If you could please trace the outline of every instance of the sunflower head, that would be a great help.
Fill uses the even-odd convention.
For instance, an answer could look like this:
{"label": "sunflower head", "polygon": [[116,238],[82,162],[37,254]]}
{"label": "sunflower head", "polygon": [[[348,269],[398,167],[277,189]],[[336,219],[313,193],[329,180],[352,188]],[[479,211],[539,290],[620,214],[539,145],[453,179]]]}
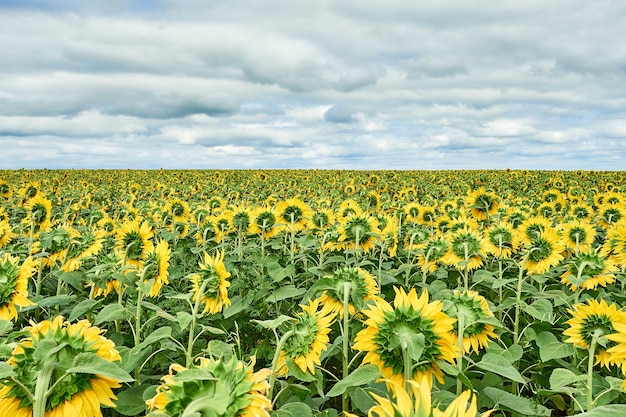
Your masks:
{"label": "sunflower head", "polygon": [[532,239],[530,239],[530,243],[526,245],[526,257],[523,263],[523,268],[530,274],[543,274],[564,259],[563,253],[564,249],[562,242],[555,229],[548,228],[538,234]]}
{"label": "sunflower head", "polygon": [[153,249],[153,244],[151,238],[155,235],[150,225],[147,221],[141,222],[141,219],[137,219],[124,222],[118,229],[116,233],[116,249],[121,259],[125,260],[125,264],[140,268],[141,264],[145,258]]}
{"label": "sunflower head", "polygon": [[[100,406],[116,407],[111,400],[116,398],[111,389],[121,387],[120,382],[132,381],[132,378],[115,365],[121,358],[113,342],[102,336],[103,331],[84,320],[71,324],[59,316],[50,321],[46,320],[38,323],[31,322],[31,326],[24,328],[29,336],[21,340],[15,348],[12,356],[8,361],[16,374],[14,378],[21,384],[17,384],[9,380],[4,380],[0,389],[0,410],[11,410],[17,415],[20,409],[32,409],[33,405],[24,392],[25,388],[33,394],[39,378],[50,378],[46,404],[46,415],[89,417],[101,415]],[[122,375],[118,378],[101,375],[96,372],[68,372],[72,367],[80,366],[81,362],[85,368],[90,363],[99,363],[116,372],[110,374]],[[49,369],[54,369],[50,374]]]}
{"label": "sunflower head", "polygon": [[227,280],[231,275],[226,269],[223,260],[224,256],[224,252],[218,253],[212,257],[205,252],[204,255],[204,260],[199,263],[199,268],[197,272],[191,276],[193,299],[195,302],[199,296],[205,305],[203,312],[213,314],[220,312],[231,303],[228,297],[228,288],[231,284]]}
{"label": "sunflower head", "polygon": [[377,220],[371,216],[363,213],[364,214],[350,214],[341,221],[337,230],[339,234],[339,242],[341,242],[343,248],[351,250],[358,249],[368,252],[374,248],[374,243],[380,239],[380,232]]}
{"label": "sunflower head", "polygon": [[[613,303],[609,304],[603,300],[589,300],[587,303],[575,305],[569,312],[573,317],[564,323],[570,327],[562,333],[569,338],[565,342],[574,344],[574,346],[584,349],[589,349],[593,339],[610,335],[616,333],[615,324],[626,325],[626,313],[620,309]],[[595,347],[596,357],[596,364],[600,364],[607,367],[614,363],[614,359],[607,351],[615,346],[617,342],[609,341],[605,346],[599,345]]]}
{"label": "sunflower head", "polygon": [[587,251],[578,253],[570,257],[567,262],[567,270],[561,275],[561,282],[569,287],[573,292],[580,288],[587,290],[594,289],[599,286],[605,287],[609,284],[615,282],[615,274],[619,272],[613,262],[595,251]]}
{"label": "sunflower head", "polygon": [[470,193],[469,194],[466,199],[466,204],[469,206],[472,217],[480,221],[489,219],[488,217],[496,213],[499,206],[499,199],[493,192],[487,192],[483,187]]}
{"label": "sunflower head", "polygon": [[20,265],[19,258],[13,256],[5,253],[0,259],[0,319],[9,320],[15,320],[18,316],[16,307],[26,307],[34,304],[28,298],[28,280],[35,274],[37,263],[30,257],[26,258]]}
{"label": "sunflower head", "polygon": [[266,396],[269,386],[267,379],[271,373],[267,368],[254,372],[254,358],[250,364],[238,360],[233,356],[227,361],[223,359],[199,358],[199,364],[188,368],[175,364],[170,366],[169,374],[162,378],[162,383],[157,389],[157,395],[145,402],[150,410],[172,416],[202,414],[200,415],[220,416],[224,415],[241,416],[270,417],[268,411],[271,407],[271,402]]}
{"label": "sunflower head", "polygon": [[452,234],[450,240],[450,248],[446,256],[445,261],[448,265],[452,266],[461,271],[471,271],[478,268],[483,265],[486,254],[485,250],[487,245],[483,236],[474,229],[467,228],[463,228]]}
{"label": "sunflower head", "polygon": [[346,288],[348,292],[348,311],[351,316],[363,309],[368,301],[375,299],[379,291],[375,277],[367,271],[357,267],[344,267],[337,270],[331,275],[326,277],[329,281],[327,288],[319,299],[321,303],[329,308],[336,313],[343,317],[344,311],[343,302]]}
{"label": "sunflower head", "polygon": [[164,240],[160,240],[157,244],[153,251],[148,254],[144,263],[144,268],[142,275],[144,281],[151,284],[149,289],[148,296],[153,297],[158,296],[163,285],[168,284],[168,269],[170,265],[169,261],[171,252],[168,243]]}
{"label": "sunflower head", "polygon": [[473,351],[477,353],[482,349],[486,349],[490,338],[496,338],[497,336],[493,331],[495,327],[487,322],[494,317],[489,308],[486,299],[474,291],[462,291],[455,290],[445,304],[444,312],[451,317],[457,319],[454,333],[454,337],[458,340],[460,318],[458,316],[463,315],[463,347],[464,353],[468,354]]}
{"label": "sunflower head", "polygon": [[301,305],[302,311],[298,313],[295,321],[286,324],[285,332],[290,332],[290,336],[286,339],[279,356],[276,366],[276,372],[278,376],[288,374],[287,360],[293,360],[296,365],[302,372],[315,373],[315,366],[320,364],[320,356],[326,350],[329,339],[330,327],[334,321],[336,314],[330,306],[322,304],[319,298],[311,301],[306,305]]}
{"label": "sunflower head", "polygon": [[411,371],[413,380],[417,380],[425,374],[429,379],[434,376],[442,380],[443,374],[438,365],[439,360],[454,363],[458,353],[452,335],[454,319],[442,312],[443,305],[441,301],[428,302],[428,292],[424,291],[419,298],[414,288],[406,294],[405,289],[393,287],[396,294],[393,306],[381,298],[377,298],[363,313],[367,318],[362,329],[356,336],[353,349],[366,352],[363,362],[377,365],[384,377],[404,386],[405,382],[405,362],[409,356],[413,362]]}

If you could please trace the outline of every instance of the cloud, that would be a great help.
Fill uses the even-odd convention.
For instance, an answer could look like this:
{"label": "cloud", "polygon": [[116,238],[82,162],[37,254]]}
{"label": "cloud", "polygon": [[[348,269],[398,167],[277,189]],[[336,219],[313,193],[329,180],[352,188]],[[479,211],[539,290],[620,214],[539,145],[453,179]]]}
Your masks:
{"label": "cloud", "polygon": [[394,0],[310,2],[236,0],[209,4],[198,0],[84,2],[76,0],[3,2],[0,11],[0,140],[3,146],[3,167],[158,167],[421,168],[570,168],[621,169],[622,139],[626,134],[626,41],[620,17],[626,12],[626,4],[575,0],[496,2],[485,8],[457,0],[425,3]]}

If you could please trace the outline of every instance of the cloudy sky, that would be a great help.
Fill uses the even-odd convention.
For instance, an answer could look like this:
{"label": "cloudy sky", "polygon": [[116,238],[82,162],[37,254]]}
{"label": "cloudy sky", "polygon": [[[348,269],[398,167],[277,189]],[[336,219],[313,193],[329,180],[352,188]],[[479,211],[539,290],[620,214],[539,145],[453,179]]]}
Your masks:
{"label": "cloudy sky", "polygon": [[626,142],[626,2],[617,0],[151,0],[0,0],[0,168],[294,168],[385,169],[626,169]]}

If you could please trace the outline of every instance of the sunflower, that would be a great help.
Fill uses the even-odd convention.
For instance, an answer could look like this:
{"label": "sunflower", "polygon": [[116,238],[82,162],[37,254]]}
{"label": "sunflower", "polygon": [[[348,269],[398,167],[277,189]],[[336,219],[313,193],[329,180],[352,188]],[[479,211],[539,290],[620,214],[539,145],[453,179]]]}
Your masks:
{"label": "sunflower", "polygon": [[351,316],[364,308],[367,302],[376,298],[379,292],[375,277],[367,271],[357,267],[344,267],[335,271],[332,275],[325,277],[329,282],[328,287],[319,298],[320,302],[334,313],[338,313],[343,318],[343,311],[344,289],[349,283],[349,292],[348,311]]}
{"label": "sunflower", "polygon": [[444,308],[444,312],[449,316],[458,319],[453,333],[453,337],[458,340],[458,335],[459,331],[458,326],[459,322],[458,318],[461,313],[463,316],[463,347],[464,353],[468,354],[473,351],[477,353],[482,349],[486,349],[490,338],[497,338],[492,325],[485,323],[486,319],[494,317],[488,306],[486,299],[474,291],[462,291],[455,290]]}
{"label": "sunflower", "polygon": [[[623,374],[626,375],[626,324],[615,322],[613,322],[612,325],[616,332],[611,334],[606,335],[606,338],[614,344],[613,346],[607,349],[607,352],[610,356],[610,363],[621,364]],[[626,391],[626,379],[622,385],[622,389]]]}
{"label": "sunflower", "polygon": [[[609,305],[603,300],[588,300],[587,304],[576,304],[573,309],[568,311],[572,318],[565,322],[569,327],[562,333],[569,338],[565,342],[574,344],[574,346],[584,349],[589,349],[592,342],[593,337],[606,336],[616,333],[615,324],[626,325],[626,313],[620,309],[613,303]],[[606,352],[618,344],[613,341],[609,341],[605,346],[601,345],[597,345],[595,349],[596,357],[596,362],[607,368],[616,363],[615,357]]]}
{"label": "sunflower", "polygon": [[337,210],[336,219],[340,222],[349,216],[354,214],[359,215],[363,213],[363,209],[360,206],[355,200],[351,199],[344,199],[340,204]]}
{"label": "sunflower", "polygon": [[424,225],[421,225],[410,223],[407,224],[403,227],[404,231],[403,230],[404,238],[403,242],[404,248],[408,251],[421,251],[427,243],[433,234],[432,229]]}
{"label": "sunflower", "polygon": [[562,225],[562,235],[565,248],[567,250],[571,253],[585,252],[590,251],[596,235],[596,231],[591,223],[585,220],[578,220],[578,219],[566,223]]}
{"label": "sunflower", "polygon": [[153,251],[153,244],[150,239],[155,235],[147,221],[141,222],[141,218],[136,218],[138,219],[126,221],[119,226],[116,232],[116,252],[118,256],[124,260],[124,265],[130,265],[140,270],[141,265],[147,254]]}
{"label": "sunflower", "polygon": [[251,219],[251,209],[245,206],[235,206],[231,211],[230,219],[232,229],[238,233],[244,235],[249,234],[252,220]]}
{"label": "sunflower", "polygon": [[213,229],[215,232],[215,239],[217,243],[221,243],[226,236],[233,232],[231,219],[232,213],[230,210],[224,210],[218,214],[211,217],[211,220],[213,224]]}
{"label": "sunflower", "polygon": [[[368,412],[368,417],[476,417],[477,413],[477,398],[470,390],[466,390],[453,400],[444,411],[432,407],[431,392],[431,387],[429,383],[428,378],[424,377],[418,382],[410,381],[410,390],[391,381],[385,380],[390,386],[393,396],[393,400],[371,393],[376,403]],[[480,417],[488,417],[496,410],[490,410],[480,414]],[[356,417],[350,413],[345,413],[349,417]]]}
{"label": "sunflower", "polygon": [[212,196],[214,197],[210,198],[206,205],[209,210],[210,214],[215,214],[223,210],[226,206],[226,201],[222,198],[218,196]]}
{"label": "sunflower", "polygon": [[420,224],[424,224],[432,227],[436,220],[437,220],[437,216],[435,207],[431,206],[427,206],[423,205],[421,208],[418,221]]}
{"label": "sunflower", "polygon": [[486,220],[498,211],[499,203],[498,198],[494,193],[486,191],[482,186],[480,189],[471,192],[465,197],[466,204],[470,210],[471,216],[478,221]]}
{"label": "sunflower", "polygon": [[33,276],[37,269],[36,266],[37,262],[30,257],[26,258],[19,266],[19,259],[9,254],[5,254],[0,259],[0,319],[9,320],[14,320],[18,316],[16,307],[27,307],[35,304],[28,299],[28,280]]}
{"label": "sunflower", "polygon": [[167,204],[164,208],[164,213],[166,218],[171,220],[172,223],[182,222],[186,222],[189,220],[191,213],[188,203],[178,198],[172,198]]}
{"label": "sunflower", "polygon": [[103,257],[98,260],[98,267],[94,268],[92,273],[89,274],[90,281],[87,285],[91,287],[90,298],[95,298],[101,296],[106,296],[114,291],[119,294],[121,284],[115,273],[116,265],[121,265],[121,260],[114,251],[108,253]]}
{"label": "sunflower", "polygon": [[404,376],[406,353],[418,338],[424,338],[422,351],[418,361],[413,367],[413,381],[425,374],[430,379],[434,376],[443,383],[443,374],[437,362],[444,361],[454,364],[458,353],[452,336],[454,320],[442,312],[443,305],[441,301],[428,302],[428,293],[426,289],[419,298],[414,288],[407,294],[403,288],[393,287],[396,294],[393,307],[382,298],[376,298],[374,304],[362,311],[367,317],[363,328],[356,336],[353,349],[366,352],[362,364],[376,364],[384,377],[404,386],[405,382]]}
{"label": "sunflower", "polygon": [[453,222],[451,218],[447,215],[440,215],[435,219],[434,226],[436,232],[440,234],[443,234],[449,230],[452,223]]}
{"label": "sunflower", "polygon": [[354,250],[359,249],[368,252],[374,248],[374,244],[380,239],[380,231],[378,227],[378,221],[373,217],[368,214],[363,213],[361,214],[351,214],[341,220],[337,229],[339,236],[338,243],[339,241],[343,249]]}
{"label": "sunflower", "polygon": [[377,191],[373,190],[370,190],[366,195],[366,202],[367,208],[371,210],[376,212],[380,211],[381,204],[380,199],[381,201],[380,195]]}
{"label": "sunflower", "polygon": [[578,202],[571,205],[568,211],[575,219],[580,220],[589,220],[593,213],[593,209],[587,204],[582,202]]}
{"label": "sunflower", "polygon": [[0,196],[8,199],[8,198],[12,196],[12,191],[10,188],[9,184],[5,181],[4,180],[0,180]]}
{"label": "sunflower", "polygon": [[293,360],[294,362],[302,372],[315,374],[315,365],[321,365],[320,356],[326,350],[329,339],[330,327],[334,321],[336,314],[330,306],[322,304],[320,299],[310,300],[308,305],[301,305],[302,311],[298,313],[295,321],[287,324],[286,331],[293,333],[286,340],[279,355],[275,368],[277,376],[287,375],[288,371],[287,364],[288,359]]}
{"label": "sunflower", "polygon": [[270,386],[267,380],[272,371],[264,368],[254,373],[254,357],[250,363],[244,363],[233,356],[228,361],[224,359],[200,358],[198,365],[194,365],[189,369],[177,364],[170,365],[169,374],[162,378],[162,383],[157,389],[154,397],[146,401],[149,410],[161,414],[171,416],[198,415],[252,417],[269,417],[268,411],[271,407],[271,402],[266,396]]}
{"label": "sunflower", "polygon": [[523,221],[517,228],[518,232],[518,236],[520,240],[523,244],[530,244],[534,240],[541,236],[542,233],[547,230],[552,228],[552,222],[546,218],[542,217],[533,216]]}
{"label": "sunflower", "polygon": [[284,227],[276,222],[279,218],[278,213],[274,207],[268,206],[265,207],[258,207],[252,210],[250,214],[250,232],[254,234],[262,235],[264,239],[269,239],[279,234]]}
{"label": "sunflower", "polygon": [[33,227],[34,235],[37,236],[40,232],[49,228],[51,224],[51,220],[52,202],[40,194],[36,196],[27,201],[24,206],[27,216],[22,222]]}
{"label": "sunflower", "polygon": [[314,212],[311,222],[312,220],[313,227],[321,231],[327,230],[328,229],[335,224],[335,215],[333,211],[327,208],[319,208]]}
{"label": "sunflower", "polygon": [[26,200],[32,199],[40,193],[40,184],[37,182],[28,182],[24,187],[20,189],[19,193],[22,198]]}
{"label": "sunflower", "polygon": [[476,230],[480,229],[478,222],[474,219],[469,217],[464,213],[460,213],[457,217],[453,218],[449,225],[449,231],[453,233],[463,229]]}
{"label": "sunflower", "polygon": [[505,221],[500,221],[489,226],[485,232],[485,251],[498,259],[503,259],[510,258],[513,253],[519,248],[519,243],[515,232],[512,225]]}
{"label": "sunflower", "polygon": [[622,204],[616,203],[604,203],[598,210],[597,223],[602,227],[606,229],[610,226],[617,223],[622,219],[626,218],[626,214]]}
{"label": "sunflower", "polygon": [[527,257],[523,263],[523,268],[530,274],[542,274],[549,270],[551,267],[555,266],[564,259],[563,253],[564,249],[562,242],[555,229],[549,228],[540,233],[526,245]]}
{"label": "sunflower", "polygon": [[614,225],[607,230],[606,238],[604,243],[601,248],[601,254],[605,256],[610,256],[614,262],[622,267],[626,267],[626,221],[623,221],[615,225]]}
{"label": "sunflower", "polygon": [[153,251],[149,252],[144,262],[144,270],[142,274],[144,280],[152,284],[151,285],[148,295],[150,297],[156,297],[158,296],[163,285],[167,285],[169,283],[168,278],[168,269],[170,265],[169,261],[171,252],[168,243],[164,240],[160,240],[156,245]]}
{"label": "sunflower", "polygon": [[471,271],[478,268],[483,265],[487,243],[486,239],[474,229],[464,228],[453,233],[450,238],[450,248],[444,259],[444,262],[460,271]]}
{"label": "sunflower", "polygon": [[589,250],[585,252],[579,252],[568,259],[567,265],[567,270],[561,275],[561,282],[569,287],[573,292],[579,288],[587,290],[591,289],[595,289],[598,285],[603,287],[616,281],[615,274],[620,271],[611,260],[606,258],[597,252]]}
{"label": "sunflower", "polygon": [[231,303],[228,297],[228,288],[231,284],[227,280],[231,275],[226,269],[223,261],[224,253],[218,253],[213,257],[209,256],[208,253],[204,252],[204,262],[199,262],[199,271],[190,277],[192,283],[193,301],[196,301],[201,296],[201,300],[205,305],[203,313],[215,314],[220,312]]}
{"label": "sunflower", "polygon": [[398,233],[399,229],[397,219],[391,217],[391,216],[382,214],[377,216],[377,220],[379,224],[379,228],[381,229],[380,237],[382,242],[384,242],[385,247],[390,257],[395,257],[397,253],[398,245],[399,242],[398,237]]}
{"label": "sunflower", "polygon": [[[101,335],[104,331],[84,320],[71,324],[59,316],[50,321],[46,320],[39,323],[31,322],[31,326],[23,329],[30,335],[21,340],[15,348],[11,357],[8,361],[16,375],[13,379],[6,379],[0,383],[0,414],[15,416],[33,416],[33,403],[25,393],[25,389],[34,394],[39,379],[47,374],[50,379],[48,391],[46,395],[45,416],[102,417],[101,406],[116,407],[112,400],[117,399],[111,389],[121,387],[120,382],[133,381],[129,376],[119,380],[114,378],[92,373],[72,372],[65,376],[67,370],[73,367],[75,358],[97,356],[99,361],[111,362],[108,366],[117,368],[115,361],[121,361],[121,357],[115,347],[114,343]],[[56,364],[56,370],[50,374],[46,372],[52,362]],[[118,374],[124,372],[118,368]]]}
{"label": "sunflower", "polygon": [[16,235],[12,232],[12,228],[8,221],[0,221],[0,248],[1,248],[10,242],[15,236]]}
{"label": "sunflower", "polygon": [[290,198],[277,204],[277,210],[279,214],[280,221],[286,225],[290,231],[293,227],[293,232],[305,230],[308,226],[313,214],[311,207],[301,200],[297,198]]}
{"label": "sunflower", "polygon": [[418,202],[410,202],[403,207],[403,211],[405,215],[404,220],[405,223],[418,223],[420,218],[421,207]]}
{"label": "sunflower", "polygon": [[450,243],[443,237],[439,237],[435,236],[428,240],[424,245],[422,250],[418,252],[418,263],[423,271],[430,273],[436,270],[444,260],[444,258],[450,247]]}
{"label": "sunflower", "polygon": [[102,250],[106,232],[99,229],[85,230],[81,235],[74,238],[73,245],[69,247],[65,261],[61,268],[64,272],[71,272],[76,270],[81,267],[84,259],[97,255]]}

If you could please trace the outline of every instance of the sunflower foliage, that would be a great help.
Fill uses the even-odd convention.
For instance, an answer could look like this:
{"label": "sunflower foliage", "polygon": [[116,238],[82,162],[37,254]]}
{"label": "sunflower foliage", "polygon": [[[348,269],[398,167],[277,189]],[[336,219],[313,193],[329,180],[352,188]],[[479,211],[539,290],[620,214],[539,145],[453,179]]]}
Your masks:
{"label": "sunflower foliage", "polygon": [[317,171],[288,170],[160,171],[0,170],[0,416],[75,416],[335,416],[342,413],[363,416],[560,416],[625,414],[626,397],[626,183],[623,172],[559,171]]}

